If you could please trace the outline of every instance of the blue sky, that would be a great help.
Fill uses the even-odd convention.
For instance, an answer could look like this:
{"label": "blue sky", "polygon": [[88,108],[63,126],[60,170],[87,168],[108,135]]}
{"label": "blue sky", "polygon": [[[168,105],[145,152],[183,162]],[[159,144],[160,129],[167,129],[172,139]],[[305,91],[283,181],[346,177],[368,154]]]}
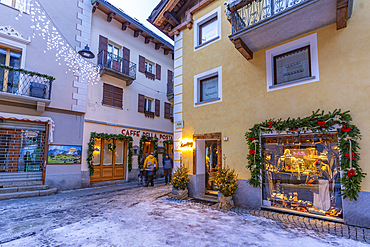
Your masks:
{"label": "blue sky", "polygon": [[138,19],[140,22],[165,39],[173,44],[173,41],[168,37],[147,21],[145,20],[148,18],[152,11],[155,7],[160,1],[161,0],[108,0],[109,2],[118,8],[120,8],[127,14]]}

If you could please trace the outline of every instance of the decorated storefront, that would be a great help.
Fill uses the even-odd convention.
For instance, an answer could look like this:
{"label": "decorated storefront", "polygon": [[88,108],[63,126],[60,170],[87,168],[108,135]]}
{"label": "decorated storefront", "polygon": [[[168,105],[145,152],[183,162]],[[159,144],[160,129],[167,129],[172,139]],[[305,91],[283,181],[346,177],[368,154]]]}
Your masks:
{"label": "decorated storefront", "polygon": [[359,165],[359,146],[358,141],[361,137],[360,130],[351,122],[352,118],[349,111],[344,112],[337,110],[327,113],[319,110],[304,118],[290,118],[286,120],[278,119],[270,119],[255,125],[245,134],[249,146],[248,163],[248,168],[251,172],[251,177],[247,182],[254,187],[262,186],[262,206],[271,209],[309,215],[315,217],[323,217],[333,220],[341,220],[343,216],[343,199],[356,200],[360,191],[360,185],[365,175]]}
{"label": "decorated storefront", "polygon": [[106,126],[94,124],[88,124],[85,131],[89,131],[89,136],[85,144],[87,152],[86,159],[91,183],[103,181],[120,180],[129,180],[136,179],[143,160],[152,152],[158,158],[159,168],[159,175],[161,174],[163,153],[167,150],[168,143],[172,143],[172,134],[141,129],[126,128],[111,126]]}

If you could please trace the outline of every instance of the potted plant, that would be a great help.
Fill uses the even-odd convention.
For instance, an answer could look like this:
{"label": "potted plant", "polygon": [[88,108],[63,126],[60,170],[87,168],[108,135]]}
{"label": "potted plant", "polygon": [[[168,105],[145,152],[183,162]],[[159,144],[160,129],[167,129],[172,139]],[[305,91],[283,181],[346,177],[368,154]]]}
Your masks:
{"label": "potted plant", "polygon": [[214,181],[216,188],[219,192],[219,207],[225,210],[228,210],[235,206],[232,197],[238,187],[237,182],[237,176],[233,168],[232,170],[228,167],[224,167],[226,168],[220,168],[218,171]]}
{"label": "potted plant", "polygon": [[177,190],[177,199],[180,200],[184,200],[188,198],[188,192],[187,187],[189,182],[189,178],[188,175],[189,171],[188,168],[183,165],[179,166],[181,167],[176,168],[172,178],[172,182],[173,188]]}

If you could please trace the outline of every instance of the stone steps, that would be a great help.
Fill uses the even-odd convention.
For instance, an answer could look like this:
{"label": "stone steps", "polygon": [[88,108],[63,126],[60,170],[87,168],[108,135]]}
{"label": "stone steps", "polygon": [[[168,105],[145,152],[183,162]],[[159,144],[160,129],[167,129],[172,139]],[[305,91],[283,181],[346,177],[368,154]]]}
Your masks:
{"label": "stone steps", "polygon": [[24,185],[24,183],[20,184],[24,186],[13,186],[18,183],[13,183],[9,185],[7,185],[3,184],[3,188],[0,188],[0,200],[18,198],[28,197],[41,196],[53,194],[57,192],[57,188],[51,188],[50,189],[48,185],[42,185],[42,181],[40,185],[38,181],[34,181],[38,183],[29,185]]}
{"label": "stone steps", "polygon": [[33,186],[42,185],[42,181],[28,181],[18,182],[20,181],[6,182],[6,183],[0,180],[0,188],[16,187]]}

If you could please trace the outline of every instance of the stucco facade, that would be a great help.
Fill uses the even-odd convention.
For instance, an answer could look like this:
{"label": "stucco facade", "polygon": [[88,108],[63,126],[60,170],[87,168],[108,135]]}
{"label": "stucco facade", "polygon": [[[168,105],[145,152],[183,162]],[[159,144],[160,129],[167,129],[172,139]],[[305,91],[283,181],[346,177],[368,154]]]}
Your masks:
{"label": "stucco facade", "polygon": [[[354,1],[352,15],[345,28],[338,30],[335,23],[297,36],[284,42],[253,52],[253,59],[249,60],[242,56],[230,40],[231,26],[224,13],[225,9],[224,1],[209,1],[204,8],[192,13],[193,25],[191,29],[185,28],[174,36],[175,44],[175,78],[175,107],[175,121],[184,121],[184,128],[175,129],[174,139],[176,165],[182,163],[190,168],[190,181],[189,190],[192,195],[199,196],[205,193],[204,168],[199,168],[198,154],[201,142],[194,140],[194,150],[183,150],[179,145],[184,139],[193,140],[194,136],[212,133],[221,133],[222,163],[235,170],[239,180],[239,188],[234,196],[235,204],[243,206],[257,208],[263,205],[261,189],[250,186],[247,181],[250,177],[250,171],[246,168],[249,149],[244,134],[255,124],[263,122],[268,119],[284,119],[308,116],[318,109],[329,111],[336,109],[349,110],[353,117],[353,122],[361,131],[363,138],[359,142],[361,149],[360,153],[361,157],[360,164],[365,173],[370,174],[370,167],[366,164],[370,156],[366,149],[370,144],[370,135],[368,124],[370,117],[367,100],[370,54],[367,43],[369,36],[369,18],[370,4],[366,1]],[[266,59],[269,50],[300,40],[306,37],[317,37],[318,71],[318,80],[272,91],[268,89]],[[216,68],[221,68],[222,94],[217,101],[204,104],[196,104],[196,76]],[[370,215],[365,212],[370,190],[370,179],[367,175],[361,185],[361,191],[358,201],[343,200],[344,221],[349,224],[369,227]],[[221,7],[219,38],[200,48],[196,47],[197,38],[196,23],[199,19]],[[265,38],[272,40],[271,36]]]}
{"label": "stucco facade", "polygon": [[[47,153],[48,145],[68,145],[82,146],[84,115],[86,107],[80,107],[81,101],[86,103],[86,94],[82,89],[87,87],[87,81],[82,78],[76,68],[68,63],[60,54],[67,54],[70,50],[74,55],[85,45],[80,42],[81,34],[77,27],[82,25],[82,20],[76,17],[87,13],[82,8],[87,5],[87,0],[68,1],[63,8],[55,8],[59,1],[30,1],[26,6],[27,11],[23,13],[14,7],[0,3],[0,19],[2,30],[0,40],[0,46],[4,49],[14,50],[21,54],[20,68],[52,76],[55,78],[48,90],[50,98],[42,96],[28,96],[28,88],[22,93],[20,87],[17,92],[10,93],[1,89],[0,102],[0,112],[13,114],[15,118],[39,117],[54,120],[55,126],[53,142],[47,143],[43,147],[46,151],[43,160],[39,161],[45,184],[58,188],[59,190],[79,188],[81,184],[81,164],[70,165],[66,164],[47,164]],[[5,27],[14,32],[4,31]],[[6,120],[2,123],[5,127]],[[27,124],[27,120],[22,122]]]}
{"label": "stucco facade", "polygon": [[[158,147],[163,147],[163,141],[168,139],[172,140],[173,128],[172,120],[165,118],[165,104],[171,104],[167,97],[168,71],[173,72],[173,61],[171,53],[164,54],[164,48],[173,49],[172,44],[166,42],[161,38],[153,33],[150,33],[151,40],[162,41],[166,46],[158,49],[155,42],[145,42],[146,38],[142,35],[135,36],[135,31],[129,27],[122,31],[122,20],[117,17],[122,15],[126,18],[132,18],[118,11],[116,17],[107,22],[107,14],[101,8],[105,1],[100,1],[100,7],[96,7],[96,9],[92,16],[91,31],[91,44],[90,49],[97,55],[92,63],[99,63],[99,53],[101,50],[99,42],[101,36],[106,37],[109,45],[117,47],[118,57],[122,57],[123,49],[129,49],[129,61],[135,65],[135,78],[129,86],[126,80],[118,77],[114,75],[102,74],[99,81],[88,85],[87,92],[87,103],[84,127],[83,149],[87,150],[91,132],[128,135],[133,137],[133,146],[137,150],[142,135],[147,135],[159,139]],[[122,103],[117,107],[110,106],[103,103],[104,93],[104,84],[108,84],[120,89],[122,89]],[[156,76],[154,80],[147,77],[145,72],[139,72],[139,56],[145,57],[146,61],[150,61],[154,66],[159,65],[161,71],[159,80]],[[145,96],[145,99],[152,99],[152,104],[153,118],[146,116],[144,112],[139,112],[139,94]],[[138,154],[134,153],[132,161],[132,171],[129,171],[127,165],[125,175],[120,179],[136,179],[138,172]],[[83,157],[82,176],[85,185],[89,184],[89,180],[88,165],[86,161],[87,152],[83,152]],[[159,101],[159,116],[154,116],[154,108],[155,101]],[[160,173],[162,168],[162,153],[158,157]],[[140,27],[141,23],[136,21],[130,26]],[[104,180],[113,180],[117,178],[101,178]],[[115,8],[111,5],[103,5],[113,9]],[[157,70],[151,72],[157,74]],[[127,160],[127,153],[125,157]]]}

